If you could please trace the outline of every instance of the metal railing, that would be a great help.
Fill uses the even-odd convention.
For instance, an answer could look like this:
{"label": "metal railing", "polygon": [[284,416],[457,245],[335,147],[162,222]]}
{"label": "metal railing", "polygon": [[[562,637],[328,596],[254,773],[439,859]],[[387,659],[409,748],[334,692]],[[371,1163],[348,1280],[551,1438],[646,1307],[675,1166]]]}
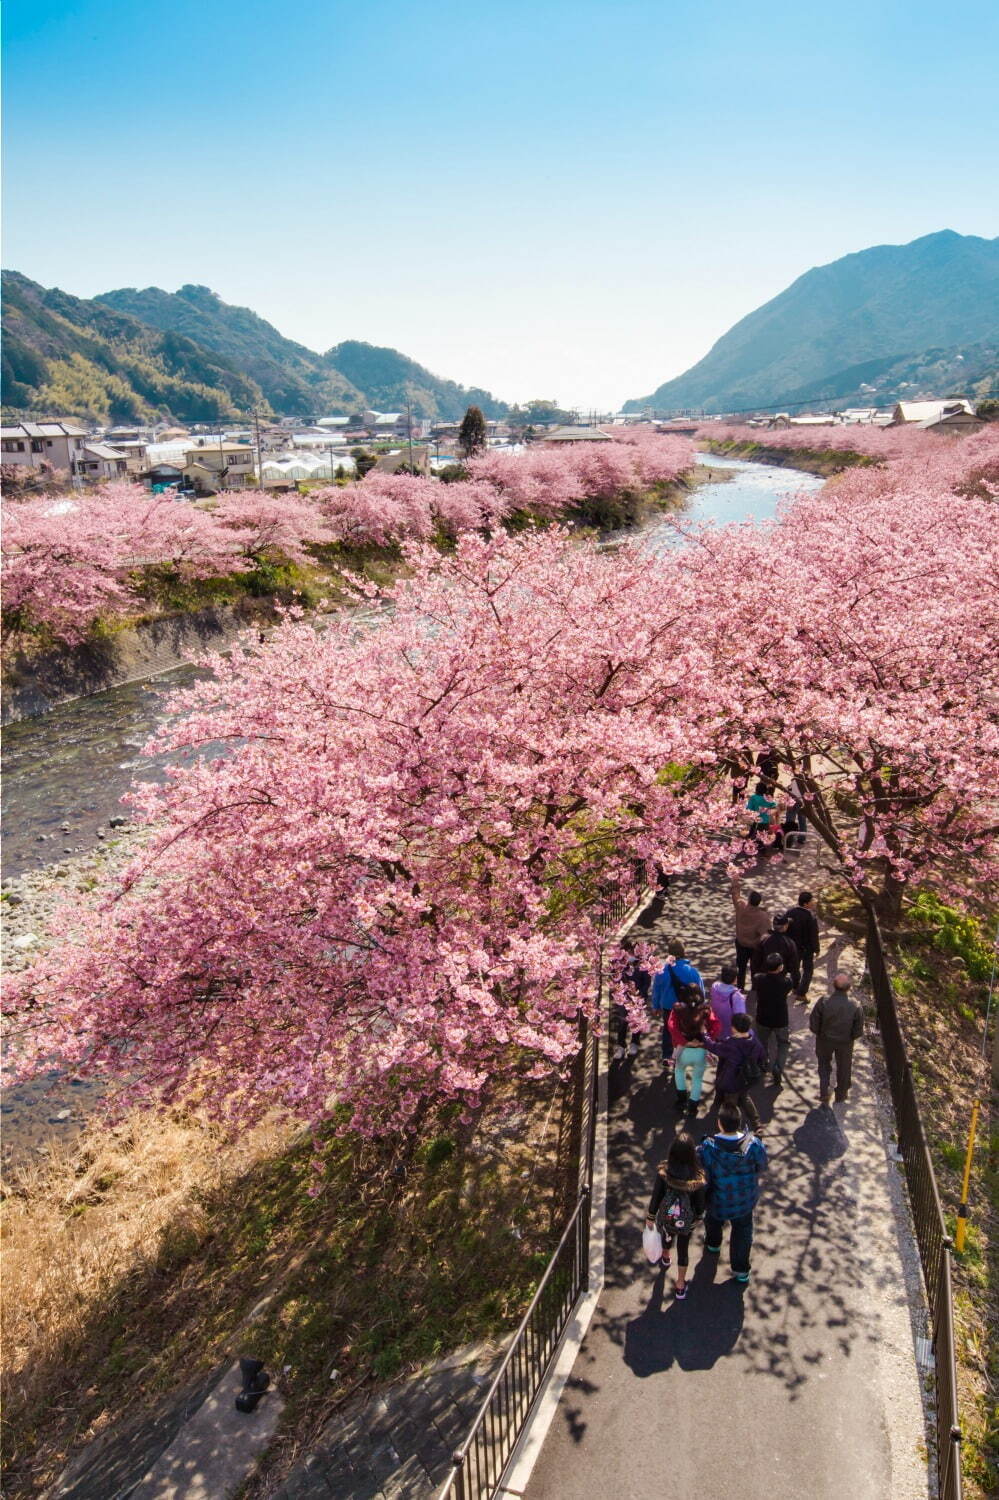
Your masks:
{"label": "metal railing", "polygon": [[[454,1454],[452,1469],[436,1500],[488,1500],[493,1495],[542,1390],[562,1338],[581,1296],[589,1290],[590,1216],[598,1106],[599,1057],[602,1029],[589,1024],[581,1017],[575,1107],[575,1138],[578,1142],[578,1167],[573,1169],[577,1187],[575,1205],[555,1251],[497,1373],[485,1395],[470,1430]],[[640,895],[637,890],[612,893],[598,901],[598,926],[608,936],[622,926]],[[598,1001],[602,1004],[604,989],[602,952],[596,977]]]}
{"label": "metal railing", "polygon": [[932,1322],[936,1383],[937,1493],[941,1500],[961,1500],[961,1435],[958,1409],[951,1268],[951,1240],[947,1230],[927,1139],[919,1111],[912,1074],[878,924],[872,914],[868,922],[866,955],[896,1119],[899,1151],[903,1163]]}
{"label": "metal railing", "polygon": [[470,1432],[455,1453],[452,1470],[439,1499],[484,1500],[492,1496],[542,1388],[548,1370],[581,1293],[589,1288],[589,1257],[590,1184],[585,1185],[557,1247],[501,1365],[486,1394]]}

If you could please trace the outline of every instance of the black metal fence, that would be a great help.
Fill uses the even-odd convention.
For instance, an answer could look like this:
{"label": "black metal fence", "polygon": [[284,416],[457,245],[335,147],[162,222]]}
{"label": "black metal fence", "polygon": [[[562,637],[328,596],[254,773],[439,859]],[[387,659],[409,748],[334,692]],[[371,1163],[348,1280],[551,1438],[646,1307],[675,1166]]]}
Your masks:
{"label": "black metal fence", "polygon": [[[560,1342],[581,1295],[589,1289],[590,1215],[598,1108],[598,1088],[601,1029],[581,1021],[579,1063],[575,1099],[578,1164],[576,1203],[559,1243],[499,1369],[484,1398],[469,1433],[454,1454],[453,1468],[437,1500],[486,1500],[492,1496],[537,1401]],[[616,893],[599,903],[599,927],[608,934],[620,927],[635,903],[635,894]],[[597,976],[598,998],[604,994],[602,960]]]}
{"label": "black metal fence", "polygon": [[925,1131],[921,1120],[911,1070],[879,928],[873,916],[868,920],[867,961],[896,1118],[899,1150],[903,1162],[932,1321],[936,1382],[937,1493],[941,1500],[962,1500],[960,1445],[961,1437],[958,1414],[951,1265],[951,1239],[948,1235]]}
{"label": "black metal fence", "polygon": [[540,1392],[546,1374],[581,1293],[588,1289],[590,1204],[590,1186],[585,1186],[548,1266],[498,1372],[486,1394],[472,1428],[454,1455],[454,1467],[439,1500],[487,1500],[493,1493]]}

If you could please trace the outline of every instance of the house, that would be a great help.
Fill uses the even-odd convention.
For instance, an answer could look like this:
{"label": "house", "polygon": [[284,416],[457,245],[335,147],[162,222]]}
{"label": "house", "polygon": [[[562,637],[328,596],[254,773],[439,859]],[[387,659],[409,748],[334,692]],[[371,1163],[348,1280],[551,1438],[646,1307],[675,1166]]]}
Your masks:
{"label": "house", "polygon": [[215,443],[186,449],[184,456],[183,476],[186,483],[202,494],[214,494],[220,490],[245,487],[255,476],[253,449],[245,444],[225,442]]}
{"label": "house", "polygon": [[85,445],[76,461],[76,475],[90,482],[101,482],[110,480],[127,478],[129,473],[128,462],[125,454],[105,443],[93,442]]}
{"label": "house", "polygon": [[0,431],[0,450],[3,462],[38,468],[45,464],[75,475],[88,435],[86,429],[71,423],[54,422],[26,423],[3,427]]}
{"label": "house", "polygon": [[153,464],[140,475],[152,488],[163,487],[177,487],[183,482],[183,466],[179,463],[164,461],[159,461]]}
{"label": "house", "polygon": [[979,424],[971,403],[964,398],[943,399],[916,402],[904,401],[897,402],[893,410],[891,425],[917,425],[928,427],[939,425],[943,418],[955,418],[949,430],[976,430]]}
{"label": "house", "polygon": [[862,424],[870,425],[878,414],[878,409],[874,407],[865,407],[863,408],[846,408],[840,414],[841,420],[846,424]]}
{"label": "house", "polygon": [[565,425],[549,429],[542,440],[543,444],[559,444],[583,442],[614,442],[613,436],[595,427]]}
{"label": "house", "polygon": [[351,418],[348,416],[333,416],[319,419],[316,424],[318,428],[341,429],[346,430],[350,424]]}
{"label": "house", "polygon": [[105,440],[106,445],[112,448],[126,460],[126,470],[129,476],[139,476],[145,471],[148,461],[147,453],[148,445],[144,440],[113,440],[108,436]]}

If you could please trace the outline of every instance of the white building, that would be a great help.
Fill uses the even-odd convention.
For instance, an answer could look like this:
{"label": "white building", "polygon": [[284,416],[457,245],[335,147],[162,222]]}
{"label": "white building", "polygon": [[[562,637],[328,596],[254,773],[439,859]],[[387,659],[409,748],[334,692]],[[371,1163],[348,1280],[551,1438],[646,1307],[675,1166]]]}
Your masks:
{"label": "white building", "polygon": [[335,454],[322,458],[319,454],[304,452],[265,456],[262,465],[263,485],[291,484],[301,480],[332,480],[337,477],[337,470],[342,469],[344,476],[351,476],[356,470],[355,460],[348,454]]}
{"label": "white building", "polygon": [[125,454],[105,443],[92,442],[84,445],[81,453],[76,462],[76,474],[91,483],[128,478],[128,461]]}
{"label": "white building", "polygon": [[974,409],[970,402],[963,398],[953,398],[946,400],[921,401],[917,402],[901,401],[896,404],[892,418],[892,425],[936,424],[946,417],[970,417],[974,426]]}
{"label": "white building", "polygon": [[3,427],[0,431],[0,451],[4,462],[38,468],[47,463],[56,469],[67,471],[74,476],[88,436],[86,429],[74,424],[54,421],[42,423],[24,423]]}

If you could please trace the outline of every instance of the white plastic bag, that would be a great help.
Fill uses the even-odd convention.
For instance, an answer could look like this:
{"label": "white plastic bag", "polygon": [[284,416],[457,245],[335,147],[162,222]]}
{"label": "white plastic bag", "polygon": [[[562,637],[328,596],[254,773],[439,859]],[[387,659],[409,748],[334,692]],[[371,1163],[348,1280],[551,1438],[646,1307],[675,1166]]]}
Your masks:
{"label": "white plastic bag", "polygon": [[655,1265],[660,1261],[663,1251],[663,1243],[660,1231],[654,1226],[646,1225],[643,1234],[643,1248],[650,1264]]}

